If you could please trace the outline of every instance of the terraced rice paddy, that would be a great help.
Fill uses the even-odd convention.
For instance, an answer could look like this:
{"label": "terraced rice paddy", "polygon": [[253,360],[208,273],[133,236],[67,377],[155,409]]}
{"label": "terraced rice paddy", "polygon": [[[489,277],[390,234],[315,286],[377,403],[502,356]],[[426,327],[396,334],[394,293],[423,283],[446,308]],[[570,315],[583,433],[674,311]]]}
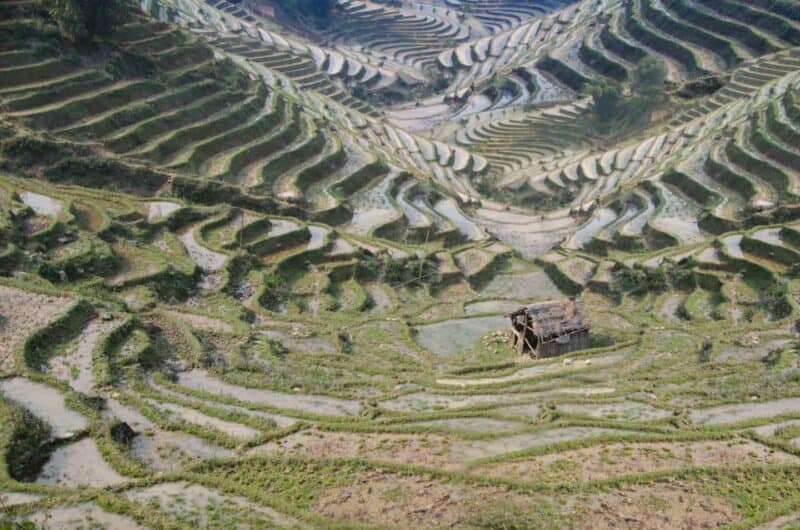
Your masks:
{"label": "terraced rice paddy", "polygon": [[[42,528],[196,529],[201,528],[794,528],[800,508],[800,24],[798,0],[634,0],[627,2],[568,0],[333,1],[325,18],[287,13],[285,3],[224,0],[149,0],[123,6],[128,16],[109,33],[78,44],[31,0],[0,1],[0,493],[0,527],[27,520]],[[583,304],[590,322],[589,347],[553,358],[520,356],[508,346],[509,313],[531,303],[568,298]]]}

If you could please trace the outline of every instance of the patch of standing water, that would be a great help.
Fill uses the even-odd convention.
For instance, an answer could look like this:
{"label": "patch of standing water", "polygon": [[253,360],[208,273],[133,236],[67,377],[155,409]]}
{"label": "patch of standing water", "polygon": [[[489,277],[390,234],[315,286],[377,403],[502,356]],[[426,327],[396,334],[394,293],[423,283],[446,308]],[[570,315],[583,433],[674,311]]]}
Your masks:
{"label": "patch of standing water", "polygon": [[668,186],[659,186],[663,202],[660,210],[655,220],[659,227],[676,236],[684,243],[692,243],[704,239],[697,222],[701,212],[699,207],[675,194]]}
{"label": "patch of standing water", "polygon": [[235,453],[226,449],[212,445],[197,437],[183,433],[156,431],[156,432],[137,435],[131,443],[130,453],[133,457],[154,469],[161,471],[175,471],[186,465],[194,464],[198,461],[231,457]]}
{"label": "patch of standing water", "polygon": [[88,394],[94,390],[94,384],[92,366],[94,349],[100,338],[112,330],[120,322],[112,320],[105,321],[98,318],[91,321],[84,329],[76,340],[75,346],[70,349],[66,355],[53,358],[50,362],[50,370],[54,376],[66,382],[76,391]]}
{"label": "patch of standing water", "polygon": [[709,425],[715,425],[741,422],[760,418],[800,412],[800,398],[787,398],[770,401],[746,403],[719,406],[703,409],[695,409],[690,412],[690,417],[694,423]]}
{"label": "patch of standing water", "polygon": [[182,482],[161,483],[147,488],[128,491],[126,495],[128,500],[148,506],[155,506],[159,511],[164,512],[198,528],[263,528],[267,522],[283,528],[296,528],[300,524],[296,520],[265,506],[255,504],[242,497],[222,493],[204,486]]}
{"label": "patch of standing water", "polygon": [[416,327],[417,334],[416,340],[424,348],[439,356],[444,357],[452,356],[468,350],[473,347],[482,336],[489,332],[503,328],[507,323],[505,318],[501,316],[488,316],[482,317],[457,319]]}
{"label": "patch of standing water", "polygon": [[567,404],[557,405],[557,410],[570,414],[593,417],[594,418],[614,419],[630,421],[649,421],[662,419],[672,416],[672,412],[667,410],[659,409],[649,405],[635,402],[621,402],[617,403],[593,404]]}
{"label": "patch of standing water", "polygon": [[396,175],[390,172],[378,185],[369,187],[354,194],[350,201],[353,211],[353,217],[347,227],[348,231],[361,235],[368,235],[373,228],[389,221],[397,216],[397,212],[391,203],[388,193]]}
{"label": "patch of standing water", "polygon": [[788,339],[777,339],[766,342],[749,346],[730,345],[722,348],[716,357],[720,361],[734,361],[738,362],[749,361],[756,361],[761,359],[765,356],[772,350],[784,347],[792,341]]}
{"label": "patch of standing water", "polygon": [[617,389],[610,387],[577,387],[575,388],[561,388],[553,391],[560,394],[591,396],[614,393]]}
{"label": "patch of standing water", "polygon": [[505,453],[521,451],[532,448],[565,442],[588,439],[614,433],[618,434],[631,433],[631,431],[622,431],[590,427],[565,427],[532,433],[498,438],[490,440],[483,440],[464,443],[456,449],[464,460],[471,460],[490,457]]}
{"label": "patch of standing water", "polygon": [[639,210],[635,204],[631,203],[626,206],[626,210],[614,221],[605,228],[601,230],[601,236],[607,239],[613,237],[613,233],[618,229],[623,226],[634,217],[638,214]]}
{"label": "patch of standing water", "polygon": [[224,265],[227,259],[227,255],[213,251],[201,245],[195,240],[194,227],[190,227],[181,234],[179,238],[190,258],[203,270],[214,272],[220,270]]}
{"label": "patch of standing water", "polygon": [[0,506],[9,507],[34,502],[40,499],[41,495],[17,492],[8,492],[0,491]]}
{"label": "patch of standing water", "polygon": [[600,231],[604,227],[613,221],[617,216],[616,212],[609,208],[600,208],[591,218],[591,219],[577,230],[565,245],[566,248],[573,249],[581,249],[595,237]]}
{"label": "patch of standing water", "polygon": [[416,207],[409,202],[405,196],[405,191],[402,187],[396,198],[396,201],[403,211],[405,217],[408,221],[409,226],[413,228],[428,227],[431,223],[430,219],[425,215]]}
{"label": "patch of standing water", "polygon": [[120,403],[114,399],[106,399],[106,408],[102,414],[103,420],[110,420],[115,419],[127,423],[133,429],[138,432],[149,429],[156,428],[154,424],[136,409]]}
{"label": "patch of standing water", "polygon": [[472,302],[465,306],[464,310],[467,315],[490,314],[505,314],[517,309],[521,304],[512,300],[486,300],[484,301]]}
{"label": "patch of standing water", "polygon": [[268,237],[274,237],[285,234],[292,231],[299,229],[299,225],[295,222],[287,220],[281,219],[270,219],[270,229],[268,233]]}
{"label": "patch of standing water", "polygon": [[104,511],[95,502],[66,506],[61,506],[45,511],[37,512],[26,518],[39,527],[44,528],[57,528],[61,530],[85,530],[89,528],[106,528],[118,530],[147,530],[129,517]]}
{"label": "patch of standing water", "polygon": [[483,111],[492,106],[492,101],[488,96],[481,94],[471,96],[467,102],[452,119],[455,120],[470,116]]}
{"label": "patch of standing water", "polygon": [[177,203],[164,201],[148,202],[147,204],[148,210],[148,215],[147,220],[151,223],[157,222],[165,218],[182,207]]}
{"label": "patch of standing water", "polygon": [[458,396],[460,395],[440,395],[421,392],[403,396],[379,403],[381,407],[390,410],[408,412],[425,412],[439,410],[449,410],[458,409],[480,405],[489,405],[511,403],[522,401],[533,398],[533,394],[516,394],[510,395],[491,394]]}
{"label": "patch of standing water", "polygon": [[60,213],[62,211],[63,205],[61,201],[47,196],[27,191],[23,191],[18,194],[22,202],[31,208],[36,214],[49,217],[57,217]]}
{"label": "patch of standing water", "polygon": [[497,275],[479,292],[483,296],[505,296],[512,295],[518,298],[555,299],[563,296],[556,285],[550,279],[544,271],[534,271],[527,273],[519,274]]}
{"label": "patch of standing water", "polygon": [[707,247],[697,255],[697,260],[702,263],[711,264],[720,264],[719,254],[717,249],[713,247]]}
{"label": "patch of standing water", "polygon": [[118,473],[105,462],[95,442],[90,438],[85,438],[79,441],[57,448],[43,468],[36,482],[40,484],[73,487],[85,486],[96,487],[103,487],[123,483],[128,480]]}
{"label": "patch of standing water", "polygon": [[627,223],[620,228],[620,232],[629,235],[640,235],[647,221],[652,213],[655,209],[655,206],[649,197],[644,197],[645,205],[644,209],[640,211]]}
{"label": "patch of standing water", "polygon": [[538,69],[531,69],[530,72],[538,89],[530,103],[539,103],[548,102],[567,101],[574,97],[574,93],[570,90],[565,88],[561,84],[552,82],[538,71]]}
{"label": "patch of standing water", "polygon": [[316,414],[335,416],[350,416],[358,414],[360,407],[359,403],[355,401],[323,396],[300,394],[292,394],[270,390],[246,387],[230,384],[212,376],[204,370],[196,369],[178,374],[178,383],[183,386],[216,395],[231,397],[242,401],[267,405],[278,408],[302,410]]}
{"label": "patch of standing water", "polygon": [[134,408],[124,405],[113,399],[108,399],[106,403],[107,407],[103,414],[105,420],[114,419],[125,422],[139,434],[131,442],[130,453],[133,457],[147,464],[152,468],[163,471],[173,471],[178,469],[186,462],[182,462],[179,456],[188,461],[227,457],[233,455],[231,451],[210,444],[194,436],[182,433],[159,431],[153,423]]}
{"label": "patch of standing water", "polygon": [[660,315],[672,321],[678,321],[677,311],[683,300],[683,295],[675,293],[668,296],[660,307],[659,311]]}
{"label": "patch of standing water", "polygon": [[148,400],[148,403],[165,413],[169,416],[186,422],[192,424],[213,429],[232,437],[247,440],[251,439],[259,435],[259,431],[248,426],[233,422],[223,420],[210,416],[191,408],[169,403],[161,403],[154,400]]}
{"label": "patch of standing water", "polygon": [[215,403],[210,403],[202,399],[180,393],[151,382],[150,385],[161,393],[193,403],[205,405],[232,412],[262,419],[274,422],[277,428],[283,428],[289,427],[297,423],[296,419],[286,416],[259,411],[252,410],[242,407],[213,402]]}
{"label": "patch of standing water", "polygon": [[412,423],[408,426],[420,427],[437,431],[461,433],[494,433],[501,434],[520,430],[525,428],[524,423],[488,418],[453,418],[449,419],[434,420]]}
{"label": "patch of standing water", "polygon": [[449,223],[443,218],[428,206],[424,195],[417,195],[412,198],[412,203],[414,207],[432,221],[437,227],[446,229],[450,227]]}
{"label": "patch of standing water", "polygon": [[498,412],[514,416],[521,416],[533,419],[538,417],[541,411],[541,406],[535,403],[534,404],[511,406],[513,407],[504,407]]}
{"label": "patch of standing water", "polygon": [[778,229],[766,229],[755,232],[752,236],[755,239],[762,241],[771,245],[780,247],[784,246],[783,242],[780,236],[781,229],[777,228]]}
{"label": "patch of standing water", "polygon": [[354,249],[353,245],[346,240],[338,236],[334,241],[332,247],[328,253],[328,255],[335,256],[340,255],[344,255],[352,253]]}
{"label": "patch of standing water", "polygon": [[598,357],[576,361],[570,364],[564,364],[561,362],[547,362],[547,364],[541,364],[523,368],[507,376],[488,378],[441,378],[436,380],[437,384],[457,386],[465,387],[505,383],[529,378],[539,376],[570,371],[575,371],[589,367],[606,366],[616,363],[624,358],[624,354],[615,354],[602,357]]}
{"label": "patch of standing water", "polygon": [[329,232],[328,230],[322,227],[317,226],[313,225],[309,225],[308,227],[311,237],[309,241],[307,246],[307,250],[315,250],[320,248],[324,246],[325,242],[325,238]]}
{"label": "patch of standing water", "polygon": [[447,198],[439,201],[434,205],[434,210],[449,220],[456,228],[461,233],[471,240],[479,240],[483,238],[483,233],[478,225],[467,218],[452,199]]}
{"label": "patch of standing water", "polygon": [[18,403],[27,409],[33,414],[50,425],[54,437],[59,438],[72,436],[76,431],[81,431],[87,427],[87,420],[80,414],[67,408],[63,396],[56,390],[48,386],[19,377],[0,381],[0,390],[6,398]]}
{"label": "patch of standing water", "polygon": [[757,427],[752,430],[757,434],[761,436],[767,437],[771,437],[775,436],[778,431],[784,428],[789,428],[800,427],[800,420],[790,420],[785,422],[769,424]]}
{"label": "patch of standing water", "polygon": [[741,234],[727,237],[722,240],[724,247],[725,252],[730,256],[734,258],[744,258],[744,255],[741,249],[740,244],[743,237]]}

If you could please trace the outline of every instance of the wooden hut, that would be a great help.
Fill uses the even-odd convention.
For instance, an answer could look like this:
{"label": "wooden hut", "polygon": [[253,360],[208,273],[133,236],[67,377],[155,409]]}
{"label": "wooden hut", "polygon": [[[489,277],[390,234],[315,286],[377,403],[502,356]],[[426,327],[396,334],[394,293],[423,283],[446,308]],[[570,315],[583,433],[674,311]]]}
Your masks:
{"label": "wooden hut", "polygon": [[508,315],[511,320],[510,346],[521,355],[527,353],[536,358],[550,357],[589,347],[589,334],[590,324],[581,304],[573,300],[563,300],[538,303],[528,307],[524,307]]}

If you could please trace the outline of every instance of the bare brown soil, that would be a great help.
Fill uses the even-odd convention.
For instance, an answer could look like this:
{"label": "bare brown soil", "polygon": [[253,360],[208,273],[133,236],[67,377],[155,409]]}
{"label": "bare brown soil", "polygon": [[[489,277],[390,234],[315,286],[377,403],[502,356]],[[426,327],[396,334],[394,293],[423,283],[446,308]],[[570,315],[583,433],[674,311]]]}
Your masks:
{"label": "bare brown soil", "polygon": [[466,486],[435,482],[419,476],[403,477],[377,471],[360,473],[354,485],[333,488],[323,492],[310,510],[330,517],[401,529],[457,528],[469,521],[474,508],[494,501],[500,492],[494,489],[477,490]]}
{"label": "bare brown soil", "polygon": [[13,354],[17,345],[35,330],[46,325],[66,310],[72,302],[70,298],[49,296],[0,285],[0,371],[7,371],[12,369],[14,364],[14,358]]}
{"label": "bare brown soil", "polygon": [[750,463],[776,463],[798,461],[796,457],[750,441],[738,440],[683,443],[659,443],[615,444],[550,454],[519,462],[505,462],[480,470],[481,473],[523,481],[548,481],[555,482],[579,480],[583,481],[602,480],[621,475],[648,472],[694,466],[707,466],[730,467]]}
{"label": "bare brown soil", "polygon": [[612,492],[595,495],[585,506],[582,500],[574,513],[577,517],[574,529],[606,530],[628,529],[633,530],[663,529],[680,530],[694,530],[714,528],[739,520],[739,516],[728,500],[701,493],[691,484],[673,482],[671,483],[629,487]]}
{"label": "bare brown soil", "polygon": [[293,434],[285,438],[253,448],[252,453],[263,454],[301,455],[316,459],[356,457],[369,460],[407,464],[411,463],[435,467],[452,467],[457,464],[449,457],[448,441],[445,437],[434,435],[358,433],[309,430]]}

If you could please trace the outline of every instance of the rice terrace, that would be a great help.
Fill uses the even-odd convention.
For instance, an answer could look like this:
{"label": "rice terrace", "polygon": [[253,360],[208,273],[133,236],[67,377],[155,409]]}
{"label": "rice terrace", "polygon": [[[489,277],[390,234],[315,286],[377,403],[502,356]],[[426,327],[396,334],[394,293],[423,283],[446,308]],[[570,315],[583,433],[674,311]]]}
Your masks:
{"label": "rice terrace", "polygon": [[603,529],[800,529],[800,0],[0,0],[0,529]]}

